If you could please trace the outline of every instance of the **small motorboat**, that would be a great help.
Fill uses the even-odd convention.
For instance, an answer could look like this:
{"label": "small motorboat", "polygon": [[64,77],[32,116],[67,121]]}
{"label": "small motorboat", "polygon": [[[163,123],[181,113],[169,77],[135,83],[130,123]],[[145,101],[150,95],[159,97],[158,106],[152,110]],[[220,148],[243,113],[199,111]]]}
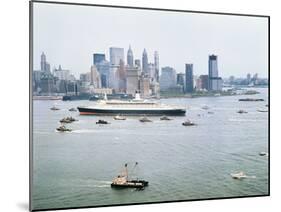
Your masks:
{"label": "small motorboat", "polygon": [[126,117],[124,117],[120,115],[116,115],[115,117],[114,115],[114,120],[126,120]]}
{"label": "small motorboat", "polygon": [[57,131],[62,132],[70,132],[73,130],[68,128],[67,128],[63,125],[62,125],[56,129]]}
{"label": "small motorboat", "polygon": [[153,121],[149,119],[145,116],[143,117],[142,117],[138,120],[141,122],[151,122]]}
{"label": "small motorboat", "polygon": [[230,174],[233,179],[240,179],[238,180],[242,179],[247,178],[247,174],[246,176],[244,172],[241,171],[237,173],[232,173]]}
{"label": "small motorboat", "polygon": [[202,107],[202,109],[207,110],[210,108],[206,105]]}
{"label": "small motorboat", "polygon": [[187,120],[181,124],[184,126],[195,126],[196,124],[190,121],[191,120]]}
{"label": "small motorboat", "polygon": [[208,114],[214,114],[214,112],[210,111],[208,111]]}
{"label": "small motorboat", "polygon": [[104,120],[99,120],[95,123],[98,124],[110,124],[110,123]]}
{"label": "small motorboat", "polygon": [[259,112],[268,112],[268,110],[260,109],[256,110]]}
{"label": "small motorboat", "polygon": [[166,116],[162,116],[161,118],[160,116],[160,120],[172,120],[172,119]]}
{"label": "small motorboat", "polygon": [[270,155],[266,152],[260,152],[259,155],[262,156],[267,156]]}
{"label": "small motorboat", "polygon": [[60,110],[58,107],[54,106],[49,109],[55,111],[57,110]]}
{"label": "small motorboat", "polygon": [[[129,179],[128,175],[128,171],[127,164],[125,164],[125,169],[121,172],[122,173],[115,178],[114,178],[111,184],[111,187],[116,188],[135,188],[141,190],[142,190],[147,186],[149,182],[144,180],[134,179]],[[136,161],[134,168],[133,166],[133,170],[135,169],[138,164]]]}
{"label": "small motorboat", "polygon": [[74,112],[78,111],[77,110],[76,108],[70,108],[69,111]]}
{"label": "small motorboat", "polygon": [[75,121],[79,121],[72,117],[67,117],[60,120],[61,123],[71,123]]}
{"label": "small motorboat", "polygon": [[249,113],[247,111],[243,110],[238,110],[237,113],[241,114],[245,113]]}

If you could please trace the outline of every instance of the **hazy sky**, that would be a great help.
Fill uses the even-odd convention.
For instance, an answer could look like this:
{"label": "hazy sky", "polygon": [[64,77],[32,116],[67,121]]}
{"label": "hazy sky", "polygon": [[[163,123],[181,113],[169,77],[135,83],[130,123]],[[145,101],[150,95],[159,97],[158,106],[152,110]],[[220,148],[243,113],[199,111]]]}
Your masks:
{"label": "hazy sky", "polygon": [[129,44],[131,45],[135,59],[141,59],[143,48],[147,50],[149,61],[153,63],[153,54],[156,49],[159,53],[160,67],[169,66],[175,68],[177,72],[184,72],[185,63],[194,63],[194,75],[208,74],[208,54],[218,54],[219,75],[223,77],[236,76],[244,76],[248,73],[258,73],[262,78],[267,76],[268,37],[267,32],[267,19],[259,17],[232,16],[174,12],[113,8],[51,4],[43,3],[34,3],[34,69],[40,69],[40,56],[43,50],[52,68],[61,64],[63,69],[68,69],[78,77],[80,73],[89,72],[93,60],[92,53],[105,53],[109,61],[109,47],[122,47],[125,51],[125,60]]}

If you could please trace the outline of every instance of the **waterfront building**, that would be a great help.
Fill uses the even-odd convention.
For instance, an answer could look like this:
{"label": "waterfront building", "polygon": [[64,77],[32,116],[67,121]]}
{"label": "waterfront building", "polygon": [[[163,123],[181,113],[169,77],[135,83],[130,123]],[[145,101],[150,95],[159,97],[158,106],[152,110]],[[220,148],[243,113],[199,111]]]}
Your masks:
{"label": "waterfront building", "polygon": [[101,86],[100,74],[99,73],[97,70],[96,66],[94,65],[91,66],[91,70],[90,74],[91,73],[90,77],[91,81],[91,86],[92,84],[93,88],[100,88]]}
{"label": "waterfront building", "polygon": [[148,56],[145,48],[142,55],[142,70],[146,75],[148,72]]}
{"label": "waterfront building", "polygon": [[127,77],[124,61],[120,60],[120,64],[115,74],[115,79],[117,83],[117,91],[120,92],[125,93],[126,91],[126,77]]}
{"label": "waterfront building", "polygon": [[201,81],[201,89],[206,90],[210,89],[209,88],[209,76],[207,75],[200,75],[199,77]]}
{"label": "waterfront building", "polygon": [[155,51],[154,54],[154,60],[155,72],[155,76],[156,82],[159,82],[159,55],[157,51]]}
{"label": "waterfront building", "polygon": [[61,65],[60,64],[58,69],[54,68],[53,73],[54,77],[56,77],[60,80],[70,80],[70,71],[68,70],[62,69]]}
{"label": "waterfront building", "polygon": [[218,69],[217,55],[209,55],[209,90],[212,91],[221,91],[222,89],[222,79],[220,76],[219,78]]}
{"label": "waterfront building", "polygon": [[135,67],[139,67],[137,68],[141,69],[141,60],[140,59],[136,59],[135,62]]}
{"label": "waterfront building", "polygon": [[183,86],[184,86],[185,82],[185,74],[183,73],[178,73],[177,76],[177,84]]}
{"label": "waterfront building", "polygon": [[246,79],[247,77],[247,83],[250,84],[251,82],[251,75],[252,74],[248,73]]}
{"label": "waterfront building", "polygon": [[127,64],[129,67],[133,67],[134,65],[134,61],[133,52],[131,48],[131,46],[130,44],[127,54]]}
{"label": "waterfront building", "polygon": [[93,56],[93,64],[96,65],[101,62],[106,60],[105,55],[105,54],[98,53],[94,53]]}
{"label": "waterfront building", "polygon": [[50,64],[48,63],[46,59],[46,54],[45,56],[44,52],[42,52],[41,57],[40,65],[41,69],[41,71],[49,72],[50,74]]}
{"label": "waterfront building", "polygon": [[192,93],[194,88],[193,77],[193,64],[185,64],[185,92],[188,93]]}
{"label": "waterfront building", "polygon": [[124,49],[122,48],[115,47],[111,47],[110,50],[110,64],[113,65],[119,65],[119,64],[121,60],[124,61]]}
{"label": "waterfront building", "polygon": [[91,82],[91,76],[90,72],[86,73],[81,73],[80,76],[80,81],[83,82]]}
{"label": "waterfront building", "polygon": [[135,67],[133,68],[127,67],[126,74],[127,72],[126,89],[126,93],[135,96],[135,93],[138,92],[139,92],[140,88],[139,84],[139,80],[141,71],[139,68]]}
{"label": "waterfront building", "polygon": [[143,74],[140,78],[140,94],[142,98],[146,98],[149,97],[151,92],[150,91],[150,78],[144,75]]}
{"label": "waterfront building", "polygon": [[[113,88],[114,90],[118,90],[119,82],[118,84],[118,79],[116,78],[117,74],[117,70],[119,69],[119,65],[110,65],[109,70],[109,88]],[[119,63],[120,65],[120,62]]]}
{"label": "waterfront building", "polygon": [[105,60],[104,60],[100,61],[100,62],[96,64],[96,67],[100,75],[101,81],[101,87],[104,88],[108,88],[109,86],[110,70],[110,62]]}
{"label": "waterfront building", "polygon": [[55,82],[55,78],[51,74],[47,72],[43,72],[41,77],[40,84],[40,93],[44,95],[50,95],[55,92],[56,92]]}
{"label": "waterfront building", "polygon": [[156,81],[156,77],[155,66],[153,63],[149,63],[148,66],[148,73],[147,73],[150,79],[150,81]]}
{"label": "waterfront building", "polygon": [[164,67],[161,69],[160,84],[160,90],[162,90],[164,91],[174,87],[176,87],[176,70],[171,67]]}
{"label": "waterfront building", "polygon": [[108,95],[113,94],[113,90],[110,88],[94,88],[93,91],[95,94],[110,94]]}

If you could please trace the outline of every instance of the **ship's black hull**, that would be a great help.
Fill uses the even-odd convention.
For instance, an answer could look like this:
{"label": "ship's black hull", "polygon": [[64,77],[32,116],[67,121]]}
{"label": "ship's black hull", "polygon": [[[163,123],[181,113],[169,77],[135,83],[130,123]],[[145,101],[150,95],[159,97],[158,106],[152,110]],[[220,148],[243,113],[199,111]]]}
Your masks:
{"label": "ship's black hull", "polygon": [[106,109],[97,109],[82,107],[78,107],[78,109],[80,113],[80,115],[116,115],[118,114],[136,116],[144,115],[159,116],[165,115],[174,116],[184,116],[186,112],[184,109],[176,109],[156,110],[151,110],[147,109],[143,110],[140,109],[136,110],[130,110]]}

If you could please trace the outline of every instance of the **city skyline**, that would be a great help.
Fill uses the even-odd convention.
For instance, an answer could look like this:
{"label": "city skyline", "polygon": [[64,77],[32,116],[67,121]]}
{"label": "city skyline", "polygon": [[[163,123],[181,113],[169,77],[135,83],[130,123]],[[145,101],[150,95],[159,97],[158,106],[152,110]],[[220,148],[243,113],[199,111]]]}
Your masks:
{"label": "city skyline", "polygon": [[[225,16],[185,13],[166,12],[137,10],[128,10],[116,8],[106,8],[84,7],[75,10],[69,5],[61,5],[57,7],[47,4],[37,4],[35,12],[36,20],[34,24],[34,69],[39,69],[40,65],[35,55],[39,57],[43,50],[47,56],[52,68],[61,64],[76,76],[88,70],[92,63],[92,54],[97,53],[105,54],[107,59],[109,58],[109,47],[123,47],[126,54],[130,44],[134,55],[134,59],[142,59],[142,54],[145,47],[148,54],[148,61],[154,61],[154,51],[158,51],[160,56],[159,67],[172,66],[179,74],[184,72],[186,63],[193,63],[195,75],[207,74],[208,70],[208,56],[212,54],[219,55],[219,70],[221,77],[228,77],[232,75],[242,78],[247,73],[257,73],[261,77],[267,77],[267,19],[252,17]],[[136,29],[142,29],[136,34]],[[51,25],[49,23],[50,19],[53,20]],[[167,27],[166,21],[171,24]],[[113,27],[108,27],[111,22]],[[177,26],[172,25],[176,22]]]}

